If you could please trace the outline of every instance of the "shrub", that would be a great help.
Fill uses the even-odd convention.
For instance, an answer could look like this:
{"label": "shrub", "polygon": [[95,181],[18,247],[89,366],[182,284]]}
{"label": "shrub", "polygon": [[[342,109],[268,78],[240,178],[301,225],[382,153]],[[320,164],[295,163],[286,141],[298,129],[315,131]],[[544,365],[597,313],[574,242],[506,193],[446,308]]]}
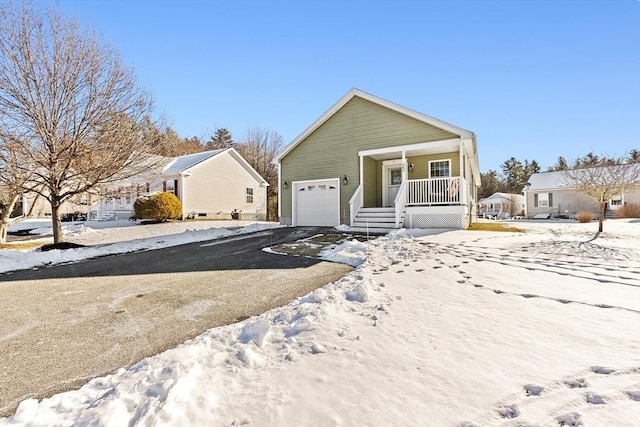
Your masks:
{"label": "shrub", "polygon": [[162,192],[158,193],[155,193],[149,196],[138,198],[134,204],[134,214],[136,218],[152,219],[159,221],[165,221],[171,219],[176,219],[180,217],[182,212],[182,206],[180,201],[174,194],[166,192]]}
{"label": "shrub", "polygon": [[587,223],[592,221],[594,217],[593,213],[587,212],[578,212],[575,216],[577,220],[581,223]]}
{"label": "shrub", "polygon": [[640,218],[640,204],[631,203],[627,203],[622,206],[616,210],[615,214],[617,218]]}

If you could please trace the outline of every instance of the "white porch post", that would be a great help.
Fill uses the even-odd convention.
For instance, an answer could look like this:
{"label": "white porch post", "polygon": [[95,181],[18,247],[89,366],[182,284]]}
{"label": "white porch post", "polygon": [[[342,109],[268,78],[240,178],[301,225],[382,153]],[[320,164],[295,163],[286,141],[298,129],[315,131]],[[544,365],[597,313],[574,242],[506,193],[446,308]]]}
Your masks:
{"label": "white porch post", "polygon": [[360,206],[364,206],[363,197],[364,190],[363,187],[363,155],[359,153],[359,186],[361,187],[360,196]]}
{"label": "white porch post", "polygon": [[406,151],[404,150],[402,150],[402,170],[401,168],[402,174],[402,180],[403,182],[407,180],[408,178],[408,173],[406,163]]}
{"label": "white porch post", "polygon": [[[466,180],[466,176],[465,169],[466,171],[464,160],[464,140],[460,138],[459,147],[459,168],[460,172],[459,174],[461,178]],[[461,204],[466,205],[467,203],[467,190],[464,185],[459,185],[460,196],[459,199]]]}

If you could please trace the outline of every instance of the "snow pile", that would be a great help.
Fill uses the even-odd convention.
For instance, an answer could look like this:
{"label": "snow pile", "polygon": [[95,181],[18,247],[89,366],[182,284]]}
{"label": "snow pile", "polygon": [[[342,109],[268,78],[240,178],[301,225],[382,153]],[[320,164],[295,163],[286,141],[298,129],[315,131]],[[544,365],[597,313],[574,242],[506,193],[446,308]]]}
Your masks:
{"label": "snow pile", "polygon": [[546,248],[576,239],[570,233],[559,237],[546,233],[489,233],[456,231],[418,238],[388,236],[366,243],[368,259],[352,273],[287,305],[239,323],[210,330],[184,344],[108,376],[92,380],[79,390],[60,394],[40,402],[26,399],[12,418],[0,419],[0,425],[119,425],[142,426],[207,425],[308,426],[325,425],[444,425],[467,426],[527,425],[637,425],[640,390],[640,258],[638,234],[633,242],[611,239],[589,248],[598,259],[578,258],[569,252],[549,255]]}

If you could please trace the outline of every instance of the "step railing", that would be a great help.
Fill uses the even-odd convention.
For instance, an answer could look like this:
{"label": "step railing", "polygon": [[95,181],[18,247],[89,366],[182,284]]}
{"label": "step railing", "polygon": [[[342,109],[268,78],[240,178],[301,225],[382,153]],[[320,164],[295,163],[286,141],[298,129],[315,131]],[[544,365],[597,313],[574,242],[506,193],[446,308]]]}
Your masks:
{"label": "step railing", "polygon": [[349,202],[350,210],[350,225],[353,225],[357,214],[363,205],[362,188],[362,184],[360,184],[355,191]]}
{"label": "step railing", "polygon": [[401,184],[395,199],[394,201],[395,211],[395,222],[396,228],[399,228],[402,218],[402,214],[405,208],[407,200],[407,181],[403,181]]}

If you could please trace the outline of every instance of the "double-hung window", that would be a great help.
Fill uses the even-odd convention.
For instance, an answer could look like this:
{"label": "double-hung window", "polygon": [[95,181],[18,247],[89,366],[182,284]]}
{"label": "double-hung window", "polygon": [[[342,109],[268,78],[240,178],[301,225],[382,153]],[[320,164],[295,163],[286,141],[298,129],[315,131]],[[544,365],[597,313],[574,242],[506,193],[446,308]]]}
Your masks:
{"label": "double-hung window", "polygon": [[247,187],[246,190],[246,203],[250,204],[253,203],[254,189],[250,187]]}
{"label": "double-hung window", "polygon": [[534,194],[534,206],[537,207],[552,207],[553,205],[553,194],[551,193],[538,193]]}

